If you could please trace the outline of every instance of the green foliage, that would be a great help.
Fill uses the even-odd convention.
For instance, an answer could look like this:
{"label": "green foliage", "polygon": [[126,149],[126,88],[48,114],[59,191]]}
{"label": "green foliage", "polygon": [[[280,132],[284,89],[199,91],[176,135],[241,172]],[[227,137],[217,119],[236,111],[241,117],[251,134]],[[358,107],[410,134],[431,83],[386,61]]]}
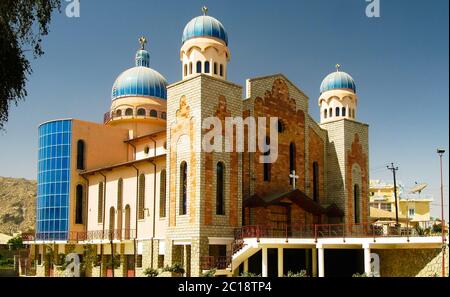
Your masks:
{"label": "green foliage", "polygon": [[30,62],[27,57],[28,51],[36,58],[44,54],[42,47],[41,48],[42,37],[48,35],[48,26],[51,20],[52,12],[56,9],[60,12],[61,0],[2,0],[0,3],[0,70],[0,129],[3,129],[4,125],[8,119],[10,104],[16,104],[26,97],[27,93],[25,88],[27,77],[32,71]]}
{"label": "green foliage", "polygon": [[442,225],[434,224],[432,227],[432,232],[435,233],[442,233]]}
{"label": "green foliage", "polygon": [[242,272],[239,277],[261,277],[261,274],[257,274],[249,272]]}
{"label": "green foliage", "polygon": [[185,270],[180,263],[176,263],[171,266],[167,266],[162,270],[165,272],[169,272],[179,274],[184,274],[185,272]]}
{"label": "green foliage", "polygon": [[148,268],[143,271],[143,272],[145,276],[150,277],[157,277],[159,274],[158,270],[157,270],[153,268]]}
{"label": "green foliage", "polygon": [[215,277],[215,274],[217,270],[216,269],[213,269],[209,270],[201,274],[201,277]]}
{"label": "green foliage", "polygon": [[302,270],[299,272],[295,273],[291,271],[288,272],[287,277],[309,277],[309,275],[308,275],[306,270]]}
{"label": "green foliage", "polygon": [[351,276],[353,277],[368,277],[367,274],[363,273],[364,274],[356,273]]}
{"label": "green foliage", "polygon": [[24,248],[26,246],[23,243],[22,237],[21,236],[17,236],[15,237],[10,239],[7,243],[9,246],[11,250],[15,250],[16,251]]}

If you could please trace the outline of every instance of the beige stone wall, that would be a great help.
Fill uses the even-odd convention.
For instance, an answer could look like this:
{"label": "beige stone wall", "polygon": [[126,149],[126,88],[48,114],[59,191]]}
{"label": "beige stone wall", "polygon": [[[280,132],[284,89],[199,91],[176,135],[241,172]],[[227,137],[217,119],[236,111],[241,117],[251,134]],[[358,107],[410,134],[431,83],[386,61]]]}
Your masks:
{"label": "beige stone wall", "polygon": [[[378,250],[378,249],[371,252],[378,254],[380,258],[380,271],[381,277],[428,277],[441,276],[442,250],[440,249],[390,249]],[[446,274],[448,277],[449,269],[449,252],[447,248],[445,260],[446,262]]]}

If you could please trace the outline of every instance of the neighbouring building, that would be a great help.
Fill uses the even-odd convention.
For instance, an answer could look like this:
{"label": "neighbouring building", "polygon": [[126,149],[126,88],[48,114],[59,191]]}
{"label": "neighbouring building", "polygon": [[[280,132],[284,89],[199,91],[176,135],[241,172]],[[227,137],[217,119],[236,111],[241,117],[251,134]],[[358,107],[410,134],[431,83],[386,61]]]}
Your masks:
{"label": "neighbouring building", "polygon": [[[75,119],[63,119],[46,122],[39,126],[38,191],[36,233],[27,238],[37,263],[37,275],[62,275],[57,269],[67,253],[76,252],[83,260],[94,257],[93,266],[84,272],[87,276],[142,276],[146,268],[160,269],[178,264],[185,268],[185,276],[199,276],[206,270],[217,268],[217,275],[236,275],[243,271],[260,271],[264,277],[271,274],[284,275],[289,270],[298,270],[303,267],[309,274],[323,276],[326,268],[330,273],[340,265],[324,266],[324,250],[339,244],[332,241],[323,243],[321,238],[355,234],[362,235],[371,230],[369,219],[369,126],[357,118],[358,97],[355,80],[338,66],[322,80],[319,98],[311,100],[284,75],[278,74],[248,79],[245,88],[228,80],[230,54],[228,33],[217,19],[207,15],[192,18],[183,31],[180,50],[181,80],[169,84],[161,74],[151,68],[150,52],[145,49],[146,38],[140,38],[141,46],[135,56],[135,66],[120,74],[112,87],[111,106],[104,116],[103,123],[93,123]],[[265,144],[278,137],[278,159],[273,163],[261,163],[261,159],[273,151],[249,151],[251,125],[244,128],[244,152],[224,152],[225,143],[218,143],[218,150],[207,152],[202,149],[202,141],[215,127],[203,124],[210,117],[216,117],[224,128],[228,118],[278,118],[275,135],[268,134]],[[370,265],[370,241],[351,244],[358,267]],[[316,122],[310,114],[312,103],[320,108],[320,121]],[[230,143],[236,145],[237,127]],[[359,269],[355,266],[343,265],[354,272]]]}

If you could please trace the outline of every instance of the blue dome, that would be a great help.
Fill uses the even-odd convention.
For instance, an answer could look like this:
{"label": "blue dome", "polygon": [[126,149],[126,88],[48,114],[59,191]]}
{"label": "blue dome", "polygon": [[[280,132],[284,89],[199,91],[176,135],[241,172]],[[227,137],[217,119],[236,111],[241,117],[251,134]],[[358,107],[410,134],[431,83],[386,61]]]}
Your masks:
{"label": "blue dome", "polygon": [[167,83],[166,79],[158,72],[149,67],[150,59],[149,53],[145,50],[141,49],[136,53],[136,66],[125,71],[116,79],[112,89],[112,100],[114,100],[122,97],[133,96],[155,97],[162,99],[167,99],[167,88],[166,90]]}
{"label": "blue dome", "polygon": [[228,37],[224,27],[218,20],[210,16],[204,15],[205,16],[200,16],[193,19],[188,23],[184,29],[182,39],[183,44],[188,40],[192,38],[199,37],[214,37],[224,41],[227,46],[228,44]]}
{"label": "blue dome", "polygon": [[325,78],[322,82],[320,89],[320,92],[323,93],[323,92],[335,89],[350,89],[354,91],[356,94],[356,87],[355,83],[353,79],[350,75],[345,72],[339,71],[339,70],[333,73],[332,73],[325,77]]}

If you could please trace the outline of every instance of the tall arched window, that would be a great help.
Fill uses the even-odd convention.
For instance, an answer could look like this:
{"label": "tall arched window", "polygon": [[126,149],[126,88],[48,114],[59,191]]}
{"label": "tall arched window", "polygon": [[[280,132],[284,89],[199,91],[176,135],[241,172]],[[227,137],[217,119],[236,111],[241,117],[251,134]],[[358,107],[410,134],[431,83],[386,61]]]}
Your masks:
{"label": "tall arched window", "polygon": [[224,75],[224,71],[223,64],[220,64],[220,76],[223,77]]}
{"label": "tall arched window", "polygon": [[180,206],[179,204],[180,211],[180,215],[184,215],[187,214],[187,163],[183,161],[180,166]]}
{"label": "tall arched window", "polygon": [[329,117],[333,117],[333,109],[331,108],[329,108]]}
{"label": "tall arched window", "polygon": [[193,72],[193,65],[191,61],[189,64],[189,74],[192,74]]}
{"label": "tall arched window", "polygon": [[318,162],[313,162],[313,200],[317,202],[319,201],[319,166]]}
{"label": "tall arched window", "polygon": [[144,219],[145,199],[145,176],[146,175],[142,174],[139,177],[139,186],[138,205],[138,219],[140,219],[140,220]]}
{"label": "tall arched window", "polygon": [[132,116],[133,114],[133,109],[131,108],[127,108],[125,112],[125,115],[128,116]]}
{"label": "tall arched window", "polygon": [[328,111],[326,108],[324,111],[324,118],[326,119],[328,115]]}
{"label": "tall arched window", "polygon": [[210,73],[210,63],[209,61],[205,61],[204,68],[204,73]]}
{"label": "tall arched window", "polygon": [[346,108],[344,107],[342,107],[342,116],[345,117],[346,115]]}
{"label": "tall arched window", "polygon": [[278,120],[277,126],[278,130],[278,133],[283,133],[285,129],[285,126],[282,120]]}
{"label": "tall arched window", "polygon": [[196,73],[201,73],[202,71],[202,63],[203,62],[199,61],[196,63]]}
{"label": "tall arched window", "polygon": [[110,240],[115,239],[114,233],[115,227],[115,211],[114,207],[111,207],[110,210],[109,214],[110,218],[109,225],[109,238]]}
{"label": "tall arched window", "polygon": [[188,67],[186,63],[184,66],[184,76],[187,76],[188,74]]}
{"label": "tall arched window", "polygon": [[353,109],[353,118],[357,117],[356,116],[355,113],[356,113],[355,109]]}
{"label": "tall arched window", "polygon": [[98,188],[98,223],[102,223],[103,221],[103,212],[104,194],[104,183],[102,182],[100,182]]}
{"label": "tall arched window", "polygon": [[146,113],[145,109],[141,108],[139,110],[138,108],[137,115],[140,116],[145,116],[146,114]]}
{"label": "tall arched window", "polygon": [[125,239],[130,239],[131,235],[131,229],[130,231],[131,225],[131,209],[129,205],[126,205],[125,208]]}
{"label": "tall arched window", "polygon": [[218,66],[217,62],[215,62],[213,68],[214,66],[214,75],[217,75],[218,73]]}
{"label": "tall arched window", "polygon": [[75,220],[75,224],[83,224],[83,211],[84,207],[83,198],[83,186],[81,185],[77,185],[76,188],[76,207]]}
{"label": "tall arched window", "polygon": [[123,179],[121,178],[120,177],[118,181],[117,196],[117,210],[118,214],[117,219],[117,229],[120,230],[122,229],[122,221],[123,197]]}
{"label": "tall arched window", "polygon": [[[263,177],[264,181],[270,181],[271,177],[271,164],[266,160],[265,164],[264,162],[263,165]],[[266,145],[270,147],[270,138],[268,137],[266,137]],[[270,156],[270,148],[268,151],[263,154],[265,156]]]}
{"label": "tall arched window", "polygon": [[354,187],[354,222],[356,223],[360,223],[360,189],[358,184],[355,184]]}
{"label": "tall arched window", "polygon": [[[294,142],[290,143],[289,154],[289,167],[290,169],[288,177],[295,169],[296,171],[296,147]],[[291,185],[293,181],[290,177],[290,183]]]}
{"label": "tall arched window", "polygon": [[78,140],[77,145],[77,169],[80,170],[84,170],[85,168],[85,142],[82,140]]}
{"label": "tall arched window", "polygon": [[338,107],[336,107],[335,114],[336,117],[339,117],[340,115],[340,108]]}
{"label": "tall arched window", "polygon": [[160,174],[160,216],[161,218],[166,217],[166,170],[162,170]]}
{"label": "tall arched window", "polygon": [[157,117],[158,115],[156,110],[151,110],[150,113],[150,117]]}
{"label": "tall arched window", "polygon": [[225,209],[224,204],[225,206],[225,192],[224,183],[225,167],[223,163],[218,161],[216,171],[216,179],[217,177],[216,186],[216,214],[219,215],[224,215],[225,213]]}
{"label": "tall arched window", "polygon": [[116,109],[116,115],[117,117],[121,117],[122,115],[122,110],[118,109],[117,111]]}

